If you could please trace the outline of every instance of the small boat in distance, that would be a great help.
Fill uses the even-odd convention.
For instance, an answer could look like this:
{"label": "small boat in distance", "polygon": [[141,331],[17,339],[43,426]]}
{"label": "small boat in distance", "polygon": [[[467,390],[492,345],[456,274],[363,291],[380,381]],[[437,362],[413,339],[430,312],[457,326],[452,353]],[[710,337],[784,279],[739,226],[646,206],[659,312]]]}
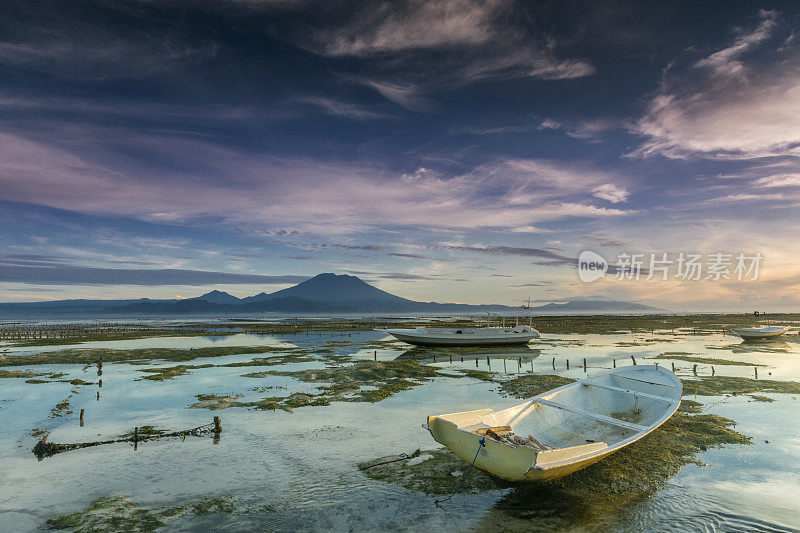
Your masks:
{"label": "small boat in distance", "polygon": [[414,329],[378,329],[393,336],[397,339],[410,344],[424,346],[454,346],[509,345],[525,345],[531,340],[540,336],[539,332],[527,325],[521,325],[513,328],[436,328],[418,327]]}
{"label": "small boat in distance", "polygon": [[511,481],[543,481],[558,478],[582,469],[639,440],[666,422],[678,409],[682,393],[682,383],[673,372],[657,365],[639,365],[597,372],[582,380],[557,388],[517,405],[496,412],[490,409],[461,412],[428,417],[425,426],[436,441],[446,446],[462,459],[491,475]]}
{"label": "small boat in distance", "polygon": [[759,339],[777,337],[784,334],[791,329],[787,326],[763,326],[765,327],[743,328],[734,328],[729,331],[745,339]]}

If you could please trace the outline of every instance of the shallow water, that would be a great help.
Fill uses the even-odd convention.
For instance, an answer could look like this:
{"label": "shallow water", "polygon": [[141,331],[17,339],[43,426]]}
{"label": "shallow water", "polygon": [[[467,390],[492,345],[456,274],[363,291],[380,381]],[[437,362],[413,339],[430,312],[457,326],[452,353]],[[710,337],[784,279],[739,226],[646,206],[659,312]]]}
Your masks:
{"label": "shallow water", "polygon": [[[477,494],[458,494],[442,508],[433,505],[434,498],[365,477],[355,464],[376,457],[439,447],[421,426],[427,415],[486,407],[501,408],[519,402],[499,395],[497,383],[456,377],[458,368],[488,370],[510,377],[523,372],[553,373],[578,378],[599,369],[672,352],[758,364],[761,379],[800,380],[796,337],[775,343],[745,344],[728,335],[695,336],[685,332],[661,331],[650,334],[578,335],[545,335],[524,351],[476,350],[454,355],[444,350],[409,350],[401,343],[374,343],[388,339],[378,332],[355,332],[346,337],[333,335],[164,337],[65,346],[121,349],[162,347],[251,346],[296,346],[311,349],[311,359],[267,367],[218,367],[190,369],[188,374],[161,382],[146,380],[140,369],[177,364],[169,362],[104,364],[102,377],[92,365],[46,365],[29,367],[36,372],[66,372],[64,379],[79,378],[96,384],[83,386],[60,383],[29,384],[23,378],[0,378],[0,520],[8,531],[31,531],[43,527],[48,518],[85,509],[96,499],[125,494],[142,507],[169,507],[213,496],[230,498],[238,512],[185,517],[169,524],[167,530],[200,531],[210,527],[234,530],[318,530],[453,529],[550,530],[554,522],[567,529],[592,525],[580,521],[581,502],[564,502],[560,508],[545,510],[562,521],[546,522],[524,488],[492,490]],[[778,401],[762,404],[745,397],[697,398],[708,405],[706,411],[737,420],[737,430],[753,437],[754,444],[713,448],[699,455],[705,466],[687,465],[653,495],[608,518],[609,529],[625,531],[745,530],[784,531],[800,527],[799,399],[783,394],[764,394]],[[293,413],[232,408],[215,411],[188,408],[199,394],[238,395],[241,402],[316,390],[318,384],[301,382],[290,376],[242,377],[254,371],[323,368],[332,364],[331,356],[383,361],[412,358],[453,372],[376,403],[336,402],[328,406],[296,408]],[[35,427],[51,428],[49,442],[76,442],[109,439],[147,424],[174,431],[209,423],[213,415],[221,415],[224,430],[218,442],[210,437],[157,440],[138,444],[120,443],[71,451],[38,461],[30,451],[36,440],[28,434]],[[280,356],[281,352],[202,358],[181,365],[221,364]],[[753,377],[753,366],[714,365],[716,375]],[[51,409],[70,395],[71,414],[51,419]],[[693,376],[693,363],[674,360],[682,377]],[[10,348],[12,353],[25,354],[58,349],[51,347]],[[710,375],[712,362],[698,364],[698,375]],[[77,417],[81,408],[87,410],[82,428]]]}

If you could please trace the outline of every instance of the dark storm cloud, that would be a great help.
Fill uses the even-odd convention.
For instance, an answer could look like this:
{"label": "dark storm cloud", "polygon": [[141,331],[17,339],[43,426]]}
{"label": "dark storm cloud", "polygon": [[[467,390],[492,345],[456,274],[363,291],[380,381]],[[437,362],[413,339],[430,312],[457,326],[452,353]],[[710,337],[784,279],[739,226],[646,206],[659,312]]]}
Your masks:
{"label": "dark storm cloud", "polygon": [[299,283],[306,280],[309,276],[284,275],[280,276],[232,273],[196,270],[172,269],[117,269],[76,266],[42,267],[26,267],[0,264],[0,281],[5,282],[51,285],[141,285],[146,286],[177,285],[246,284],[280,284]]}
{"label": "dark storm cloud", "polygon": [[601,246],[610,247],[626,247],[630,246],[629,243],[620,240],[610,239],[589,235],[584,235],[580,238],[587,240],[597,243]]}
{"label": "dark storm cloud", "polygon": [[462,252],[469,252],[502,256],[539,257],[547,260],[551,263],[569,264],[575,264],[577,259],[562,255],[549,249],[543,248],[514,247],[506,246],[472,246],[450,245],[436,245],[433,247]]}
{"label": "dark storm cloud", "polygon": [[429,257],[417,254],[409,253],[388,253],[387,255],[391,256],[407,258],[422,259],[429,259]]}

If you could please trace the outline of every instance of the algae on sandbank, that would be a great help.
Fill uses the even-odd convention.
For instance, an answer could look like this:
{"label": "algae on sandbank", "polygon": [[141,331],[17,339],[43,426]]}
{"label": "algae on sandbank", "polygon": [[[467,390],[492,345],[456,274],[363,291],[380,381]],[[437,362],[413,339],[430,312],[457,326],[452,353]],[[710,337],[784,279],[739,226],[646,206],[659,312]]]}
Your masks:
{"label": "algae on sandbank", "polygon": [[209,364],[205,365],[179,365],[167,367],[143,368],[137,371],[149,374],[139,378],[155,381],[162,381],[172,379],[179,376],[189,374],[189,369],[204,368],[214,367],[214,365]]}
{"label": "algae on sandbank", "polygon": [[575,381],[574,379],[563,377],[558,375],[542,374],[526,374],[500,383],[500,390],[503,395],[522,399],[529,398]]}
{"label": "algae on sandbank", "polygon": [[146,508],[135,503],[126,495],[97,499],[85,510],[48,519],[46,523],[50,529],[66,529],[88,533],[103,533],[108,531],[149,532],[161,528],[178,519],[193,515],[204,515],[212,513],[233,513],[235,509],[229,498],[206,498],[187,504],[170,507]]}
{"label": "algae on sandbank", "polygon": [[415,387],[437,377],[462,378],[468,377],[485,381],[492,381],[493,374],[482,370],[466,369],[457,369],[457,373],[447,373],[442,369],[412,361],[381,361],[359,360],[349,364],[335,365],[323,368],[288,371],[268,370],[244,374],[243,377],[254,378],[267,378],[273,376],[284,376],[293,378],[303,382],[317,384],[317,392],[296,392],[284,397],[274,396],[252,401],[239,401],[237,396],[220,396],[208,395],[198,396],[199,401],[189,406],[193,408],[222,409],[233,407],[245,407],[260,410],[273,410],[280,409],[291,412],[294,408],[312,406],[326,406],[333,402],[377,402],[401,392]]}
{"label": "algae on sandbank", "polygon": [[[710,447],[751,443],[750,438],[732,429],[734,421],[717,415],[695,414],[698,404],[690,401],[663,425],[641,440],[582,470],[557,480],[538,484],[510,483],[474,469],[461,488],[461,495],[512,488],[481,521],[488,527],[496,527],[500,524],[510,527],[504,519],[524,518],[519,527],[531,528],[531,518],[536,518],[536,525],[543,530],[596,526],[606,523],[631,504],[652,494],[683,466],[691,463],[702,464],[696,455]],[[396,484],[406,489],[431,495],[444,495],[453,491],[470,465],[445,448],[422,452],[421,461],[412,463],[401,461],[364,469],[365,475],[374,480]],[[363,464],[367,465],[381,461],[376,459]]]}
{"label": "algae on sandbank", "polygon": [[751,367],[755,366],[766,367],[766,364],[760,364],[743,361],[739,361],[715,358],[692,357],[690,354],[665,353],[657,356],[648,357],[645,359],[662,360],[670,360],[681,361],[691,363],[726,366],[746,366]]}
{"label": "algae on sandbank", "polygon": [[126,362],[152,360],[163,360],[177,362],[189,361],[195,359],[247,354],[258,354],[278,351],[283,352],[293,348],[269,346],[224,346],[183,349],[167,348],[109,349],[105,348],[78,349],[74,348],[26,355],[0,356],[0,367],[52,364],[93,364],[99,361],[108,362]]}
{"label": "algae on sandbank", "polygon": [[683,395],[686,396],[695,394],[701,396],[709,396],[746,394],[755,392],[800,394],[800,382],[790,381],[781,381],[761,379],[754,379],[741,377],[719,376],[712,377],[707,376],[692,378],[681,378],[683,385]]}
{"label": "algae on sandbank", "polygon": [[35,378],[39,376],[47,376],[47,373],[38,373],[28,370],[8,370],[0,369],[0,379],[11,378]]}
{"label": "algae on sandbank", "polygon": [[189,408],[216,410],[237,406],[237,398],[242,396],[238,394],[234,395],[222,395],[222,396],[214,394],[198,394],[196,397],[198,402],[189,405]]}

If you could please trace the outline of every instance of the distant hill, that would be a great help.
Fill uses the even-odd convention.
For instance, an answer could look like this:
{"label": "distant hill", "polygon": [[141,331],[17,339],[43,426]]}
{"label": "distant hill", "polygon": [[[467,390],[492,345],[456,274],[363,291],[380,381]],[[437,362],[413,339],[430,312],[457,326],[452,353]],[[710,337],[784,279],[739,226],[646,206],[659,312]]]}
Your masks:
{"label": "distant hill", "polygon": [[215,290],[212,291],[191,300],[201,300],[212,303],[219,304],[224,304],[228,305],[241,303],[240,299],[226,292]]}
{"label": "distant hill", "polygon": [[[238,298],[224,291],[215,290],[194,298],[167,300],[136,299],[126,300],[67,300],[47,302],[0,303],[0,317],[52,316],[177,315],[246,315],[265,312],[318,313],[455,313],[520,312],[519,307],[492,304],[476,305],[414,301],[391,294],[367,283],[355,276],[324,273],[291,287],[270,293],[263,292],[250,297]],[[659,311],[655,308],[630,302],[592,300],[543,305],[532,309],[541,312],[626,312]]]}
{"label": "distant hill", "polygon": [[552,303],[530,308],[531,310],[549,312],[576,312],[581,311],[604,312],[633,312],[650,311],[654,312],[665,311],[662,309],[637,303],[623,301],[607,300],[576,300],[563,303]]}

